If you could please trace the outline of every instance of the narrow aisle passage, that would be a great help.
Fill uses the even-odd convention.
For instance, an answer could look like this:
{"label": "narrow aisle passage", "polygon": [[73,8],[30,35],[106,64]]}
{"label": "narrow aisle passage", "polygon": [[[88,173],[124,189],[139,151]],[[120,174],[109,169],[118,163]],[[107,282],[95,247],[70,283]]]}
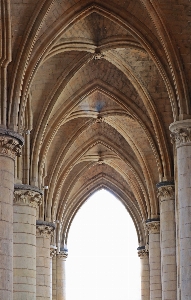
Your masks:
{"label": "narrow aisle passage", "polygon": [[78,212],[72,224],[69,234],[68,245],[69,253],[66,264],[67,280],[66,288],[67,300],[99,300],[125,300],[129,299],[140,300],[140,260],[137,254],[137,248],[138,244],[136,231],[132,220],[129,214],[119,200],[113,195],[105,190],[100,190],[91,196]]}

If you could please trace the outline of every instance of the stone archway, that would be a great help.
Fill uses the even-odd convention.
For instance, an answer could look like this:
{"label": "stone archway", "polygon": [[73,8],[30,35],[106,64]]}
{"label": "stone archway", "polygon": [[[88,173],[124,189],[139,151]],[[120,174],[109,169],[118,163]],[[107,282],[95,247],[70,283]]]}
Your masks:
{"label": "stone archway", "polygon": [[[143,258],[147,253],[149,243],[150,300],[184,299],[191,298],[191,291],[188,283],[191,276],[191,268],[187,262],[190,258],[190,155],[190,120],[191,116],[190,105],[191,56],[190,51],[190,5],[187,0],[176,1],[126,0],[112,0],[108,1],[96,0],[1,0],[0,5],[0,206],[0,240],[2,244],[0,259],[0,298],[9,299],[52,300],[51,285],[51,277],[55,278],[56,269],[60,275],[59,262],[51,275],[52,267],[48,271],[48,284],[44,284],[48,267],[51,263],[49,255],[49,243],[52,255],[57,255],[64,266],[66,254],[61,244],[66,241],[71,222],[79,208],[91,193],[102,187],[110,189],[121,199],[131,215],[136,228],[138,237],[139,255]],[[31,275],[22,276],[31,264]],[[31,277],[32,286],[26,284],[27,278]],[[47,246],[42,251],[42,243]],[[43,268],[40,261],[44,261]]]}

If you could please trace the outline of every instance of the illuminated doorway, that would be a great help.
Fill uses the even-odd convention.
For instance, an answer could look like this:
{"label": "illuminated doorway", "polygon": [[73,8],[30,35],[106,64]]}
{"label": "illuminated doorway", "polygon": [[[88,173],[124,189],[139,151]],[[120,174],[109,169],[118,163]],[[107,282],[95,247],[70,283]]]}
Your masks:
{"label": "illuminated doorway", "polygon": [[81,207],[73,221],[69,232],[68,245],[69,253],[66,264],[66,292],[67,300],[117,300],[128,300],[126,299],[141,300],[140,286],[141,282],[140,277],[140,259],[137,254],[136,248],[138,247],[138,243],[136,231],[132,219],[127,211],[118,199],[112,194],[107,191],[102,189],[92,195],[85,204]]}

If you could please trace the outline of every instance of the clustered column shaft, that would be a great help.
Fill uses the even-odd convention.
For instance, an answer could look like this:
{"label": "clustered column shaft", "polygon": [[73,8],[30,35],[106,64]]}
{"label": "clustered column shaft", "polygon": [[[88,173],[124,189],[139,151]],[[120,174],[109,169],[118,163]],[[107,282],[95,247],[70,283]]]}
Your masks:
{"label": "clustered column shaft", "polygon": [[56,300],[65,300],[66,298],[66,279],[65,268],[65,264],[67,256],[67,253],[61,251],[58,255],[57,253],[56,266]]}
{"label": "clustered column shaft", "polygon": [[36,279],[37,277],[36,294],[36,300],[50,300],[51,294],[50,292],[52,279],[51,278],[52,270],[50,270],[50,239],[54,229],[55,229],[55,225],[52,223],[41,221],[37,221],[36,234],[37,232],[37,247],[36,251],[37,269],[37,274]]}
{"label": "clustered column shaft", "polygon": [[14,162],[16,155],[21,155],[21,147],[23,143],[22,137],[15,133],[1,129],[0,132],[0,212],[0,251],[1,255],[0,260],[0,299],[13,300],[13,202],[14,180]]}
{"label": "clustered column shaft", "polygon": [[55,282],[56,277],[54,272],[53,271],[54,267],[53,266],[53,260],[56,255],[56,251],[57,247],[52,245],[50,247],[50,282],[51,280],[50,285],[50,300],[53,300],[53,282]]}
{"label": "clustered column shaft", "polygon": [[158,194],[160,201],[160,233],[161,241],[160,239],[161,249],[161,266],[162,274],[161,278],[162,288],[162,300],[167,300],[176,299],[177,291],[177,287],[176,256],[176,238],[175,215],[175,199],[174,184],[171,182],[162,182],[157,184],[158,190]]}
{"label": "clustered column shaft", "polygon": [[191,216],[190,191],[191,191],[191,130],[191,120],[185,120],[181,121],[178,121],[170,125],[170,129],[172,133],[172,138],[175,143],[176,147],[176,168],[177,172],[176,176],[177,188],[177,202],[176,206],[177,212],[177,232],[179,251],[178,278],[178,299],[185,300],[191,299],[191,285],[190,287],[191,278]]}
{"label": "clustered column shaft", "polygon": [[141,300],[148,300],[150,297],[150,274],[149,259],[149,255],[148,250],[145,249],[145,246],[141,247],[140,247],[136,250],[138,250],[138,256],[140,257],[141,267]]}
{"label": "clustered column shaft", "polygon": [[41,192],[37,188],[31,187],[27,185],[15,185],[14,200],[13,230],[13,250],[14,274],[13,287],[14,291],[13,298],[15,300],[36,300],[36,210],[38,206],[41,202]]}
{"label": "clustered column shaft", "polygon": [[146,224],[149,234],[149,254],[150,274],[150,300],[161,300],[162,298],[161,277],[161,263],[160,242],[160,222],[157,220],[148,220]]}
{"label": "clustered column shaft", "polygon": [[57,258],[55,254],[52,259],[52,300],[57,300],[56,297],[56,272]]}

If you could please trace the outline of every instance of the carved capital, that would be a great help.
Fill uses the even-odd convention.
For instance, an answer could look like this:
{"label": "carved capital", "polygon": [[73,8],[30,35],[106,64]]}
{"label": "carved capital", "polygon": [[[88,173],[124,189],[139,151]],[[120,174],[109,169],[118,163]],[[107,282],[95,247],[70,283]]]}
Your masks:
{"label": "carved capital", "polygon": [[15,159],[16,156],[20,156],[21,154],[21,150],[22,146],[17,139],[11,137],[0,135],[0,155],[6,156],[11,158],[14,159]]}
{"label": "carved capital", "polygon": [[52,245],[50,247],[50,257],[52,258],[56,256],[56,251],[57,247]]}
{"label": "carved capital", "polygon": [[65,261],[68,256],[68,251],[67,250],[65,251],[60,251],[57,255],[58,260],[59,259],[64,259]]}
{"label": "carved capital", "polygon": [[171,139],[174,144],[174,141],[177,147],[183,146],[182,145],[187,143],[191,143],[191,128],[181,128],[183,129],[178,129],[173,131],[175,132],[171,133]]}
{"label": "carved capital", "polygon": [[43,237],[50,238],[54,235],[53,234],[55,228],[55,224],[49,222],[43,221],[37,221],[36,224],[36,236],[39,237]]}
{"label": "carved capital", "polygon": [[24,138],[19,134],[13,131],[6,129],[0,128],[0,155],[6,156],[11,158],[14,159],[15,159],[16,156],[20,156],[21,154],[21,149],[24,143]]}
{"label": "carved capital", "polygon": [[53,231],[54,231],[53,227],[52,227],[45,225],[37,225],[36,228],[36,233],[37,237],[43,236],[44,237],[51,237],[53,235]]}
{"label": "carved capital", "polygon": [[148,247],[142,246],[143,247],[139,247],[137,248],[138,252],[138,257],[143,258],[149,257],[148,256],[149,254]]}
{"label": "carved capital", "polygon": [[155,234],[160,233],[160,221],[158,220],[148,220],[146,223],[146,227],[148,231],[149,234]]}
{"label": "carved capital", "polygon": [[170,128],[171,134],[171,139],[173,143],[175,143],[177,148],[184,145],[190,143],[191,145],[191,120],[185,120],[181,121],[178,121],[171,124],[169,128]]}
{"label": "carved capital", "polygon": [[149,252],[147,250],[143,249],[142,250],[138,250],[138,257],[143,258],[145,258],[149,256]]}
{"label": "carved capital", "polygon": [[175,198],[175,188],[173,183],[171,182],[162,182],[157,184],[158,191],[157,195],[159,198],[161,202],[167,200],[174,200]]}
{"label": "carved capital", "polygon": [[17,205],[26,205],[37,208],[42,202],[42,194],[38,192],[33,190],[17,189],[14,192],[14,196],[13,203]]}

